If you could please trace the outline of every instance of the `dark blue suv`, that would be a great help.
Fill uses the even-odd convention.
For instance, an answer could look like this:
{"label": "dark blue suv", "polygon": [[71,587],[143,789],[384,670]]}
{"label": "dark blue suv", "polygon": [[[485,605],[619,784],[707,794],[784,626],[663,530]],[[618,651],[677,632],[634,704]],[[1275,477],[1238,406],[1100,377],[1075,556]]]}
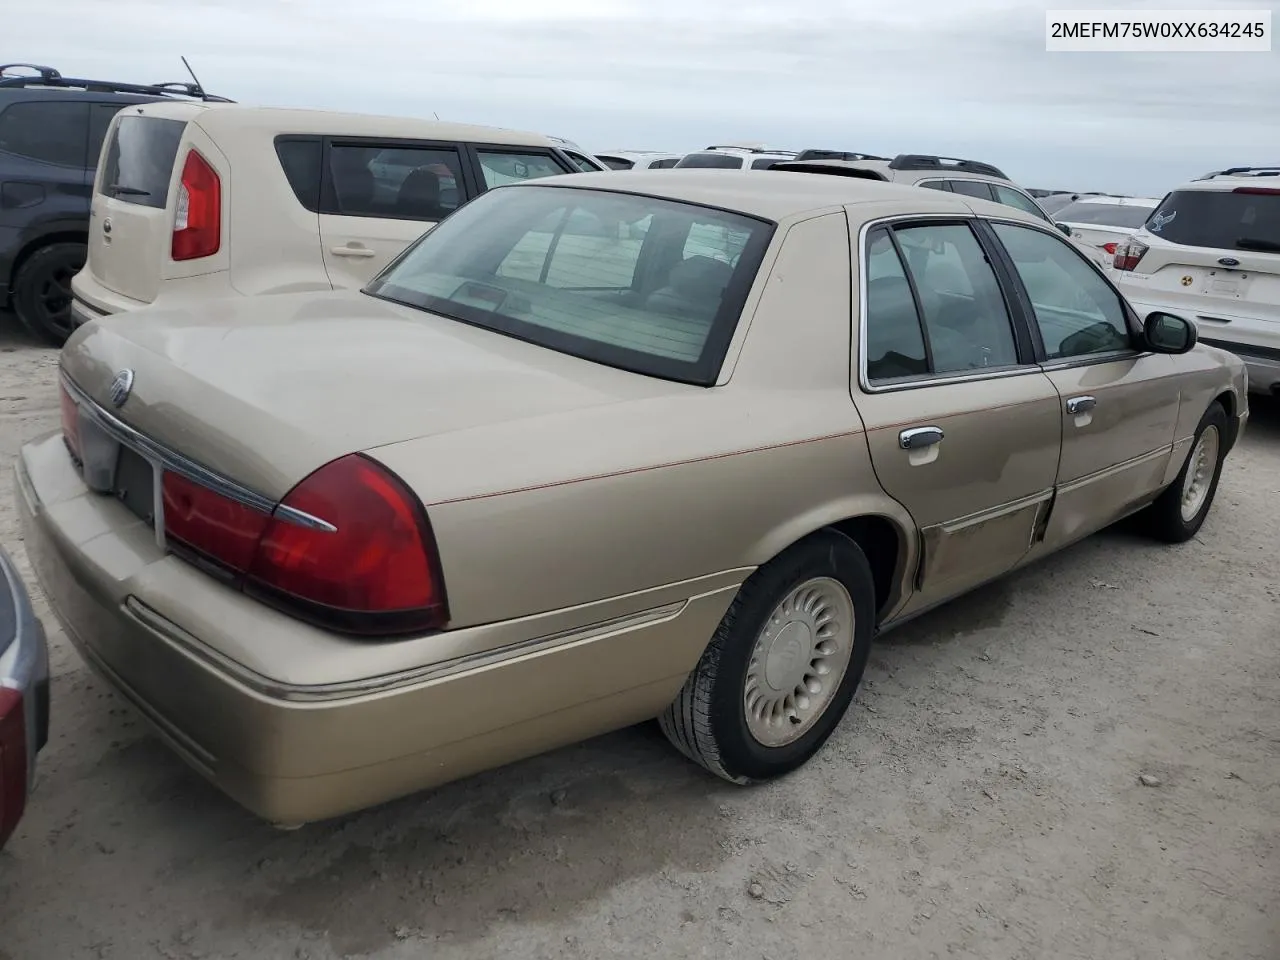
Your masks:
{"label": "dark blue suv", "polygon": [[[194,82],[144,85],[66,78],[52,68],[26,64],[0,65],[0,310],[11,307],[25,326],[38,337],[59,346],[70,333],[71,279],[84,265],[91,196],[100,149],[110,121],[120,109],[131,104],[176,98],[225,101],[207,94]],[[29,71],[14,76],[13,70]]]}

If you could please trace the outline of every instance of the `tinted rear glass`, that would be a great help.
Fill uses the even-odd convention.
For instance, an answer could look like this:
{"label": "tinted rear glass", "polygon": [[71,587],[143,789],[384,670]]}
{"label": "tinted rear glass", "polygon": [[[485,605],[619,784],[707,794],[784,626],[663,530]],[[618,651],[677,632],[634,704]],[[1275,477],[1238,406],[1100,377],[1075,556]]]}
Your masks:
{"label": "tinted rear glass", "polygon": [[700,153],[688,155],[675,164],[677,168],[710,168],[741,169],[744,160],[739,156],[711,153]]}
{"label": "tinted rear glass", "polygon": [[634,165],[631,160],[624,158],[608,156],[600,156],[599,159],[607,166],[615,170],[622,170],[629,169]]}
{"label": "tinted rear glass", "polygon": [[1280,253],[1280,193],[1249,193],[1200,190],[1173,191],[1147,220],[1146,229],[1153,234],[1173,243],[1214,248],[1259,250]]}
{"label": "tinted rear glass", "polygon": [[101,192],[120,201],[158,208],[166,208],[170,181],[179,145],[187,123],[183,121],[137,116],[126,116],[121,118],[113,133],[104,159],[100,187]]}
{"label": "tinted rear glass", "polygon": [[292,139],[278,138],[275,145],[278,158],[288,181],[299,202],[307,209],[314,212],[319,209],[322,174],[322,144],[318,138],[302,138]]}
{"label": "tinted rear glass", "polygon": [[1152,212],[1152,207],[1143,206],[1076,202],[1071,203],[1057,211],[1055,218],[1063,222],[1085,224],[1092,224],[1137,229],[1143,225]]}
{"label": "tinted rear glass", "polygon": [[366,289],[369,293],[582,358],[642,374],[697,384],[713,383],[772,231],[772,224],[730,212],[652,197],[549,186],[500,188],[478,197],[424,236]]}

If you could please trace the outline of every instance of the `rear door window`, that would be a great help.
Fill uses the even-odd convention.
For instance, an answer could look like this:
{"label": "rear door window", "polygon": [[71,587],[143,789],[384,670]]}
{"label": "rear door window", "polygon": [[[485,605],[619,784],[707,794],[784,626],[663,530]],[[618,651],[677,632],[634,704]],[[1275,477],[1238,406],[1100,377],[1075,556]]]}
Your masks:
{"label": "rear door window", "polygon": [[184,121],[141,116],[126,116],[121,118],[112,135],[103,162],[100,191],[119,201],[164,209],[167,204],[169,187],[178,150],[186,125]]}
{"label": "rear door window", "polygon": [[992,188],[995,192],[997,202],[1022,210],[1033,215],[1042,220],[1050,219],[1034,200],[1018,191],[999,184],[992,184]]}
{"label": "rear door window", "polygon": [[89,119],[89,104],[84,101],[75,102],[42,100],[13,103],[0,114],[0,151],[31,160],[83,169],[87,167],[86,159]]}
{"label": "rear door window", "polygon": [[324,212],[340,215],[398,219],[440,220],[465,201],[460,151],[453,145],[387,146],[363,143],[332,142],[328,152],[328,180]]}
{"label": "rear door window", "polygon": [[1170,193],[1146,222],[1146,229],[1154,235],[1176,244],[1223,249],[1238,249],[1280,253],[1280,188],[1241,187],[1231,191],[1212,190],[1181,190]]}
{"label": "rear door window", "polygon": [[950,180],[949,185],[952,192],[977,198],[988,200],[994,199],[990,185],[983,181],[959,180]]}
{"label": "rear door window", "polygon": [[513,183],[563,174],[569,172],[548,153],[527,152],[516,150],[510,151],[478,148],[476,152],[486,189]]}

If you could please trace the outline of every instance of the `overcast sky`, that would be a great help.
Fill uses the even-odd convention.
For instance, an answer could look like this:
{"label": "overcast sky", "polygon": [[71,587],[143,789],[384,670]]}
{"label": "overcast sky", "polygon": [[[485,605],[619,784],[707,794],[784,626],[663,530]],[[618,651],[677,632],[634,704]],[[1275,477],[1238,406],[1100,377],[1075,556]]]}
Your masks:
{"label": "overcast sky", "polygon": [[[920,0],[884,5],[848,0],[245,0],[52,0],[44,4],[12,1],[3,12],[3,56],[57,66],[64,74],[146,82],[186,79],[178,55],[187,55],[207,89],[240,101],[431,117],[531,129],[576,140],[588,149],[644,148],[686,150],[728,140],[751,140],[796,149],[819,146],[878,153],[933,152],[994,162],[1024,186],[1161,194],[1180,180],[1226,165],[1280,161],[1280,44],[1269,54],[1090,54],[1045,52],[1044,6],[1012,0]],[[1122,2],[1060,3],[1051,8],[1166,9],[1187,4]],[[1198,0],[1197,9],[1268,9],[1259,0]]]}

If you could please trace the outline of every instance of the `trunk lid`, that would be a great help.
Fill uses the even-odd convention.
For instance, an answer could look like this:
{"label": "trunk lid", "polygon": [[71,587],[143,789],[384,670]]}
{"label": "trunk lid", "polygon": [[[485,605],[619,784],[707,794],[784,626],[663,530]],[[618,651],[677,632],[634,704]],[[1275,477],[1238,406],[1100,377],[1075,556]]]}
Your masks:
{"label": "trunk lid", "polygon": [[[353,291],[278,295],[209,301],[196,310],[154,308],[98,321],[77,333],[62,352],[64,372],[97,403],[130,426],[175,451],[276,500],[315,468],[341,455],[406,440],[584,408],[696,389],[618,370]],[[125,368],[134,371],[132,392],[118,410],[109,400],[112,379]]]}
{"label": "trunk lid", "polygon": [[170,254],[181,157],[186,153],[181,147],[190,121],[202,109],[199,105],[182,103],[131,106],[121,111],[113,121],[103,145],[92,198],[86,269],[99,284],[125,297],[148,304],[156,298]]}

